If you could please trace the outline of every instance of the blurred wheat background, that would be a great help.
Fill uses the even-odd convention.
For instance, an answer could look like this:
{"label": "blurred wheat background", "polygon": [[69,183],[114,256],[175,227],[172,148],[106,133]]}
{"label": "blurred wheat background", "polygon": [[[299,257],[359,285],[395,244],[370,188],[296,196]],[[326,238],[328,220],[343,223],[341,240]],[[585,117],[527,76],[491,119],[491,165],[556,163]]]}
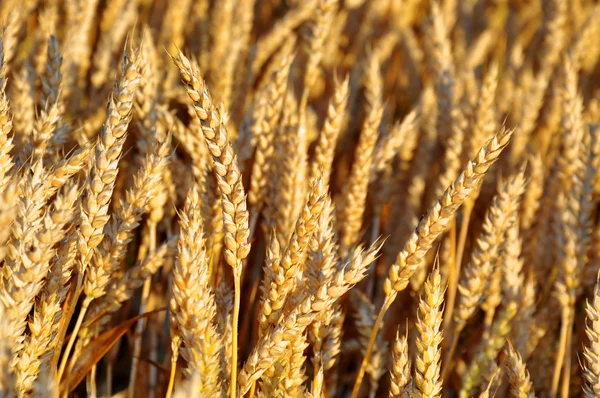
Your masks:
{"label": "blurred wheat background", "polygon": [[600,96],[600,4],[592,0],[0,0],[0,397],[299,397],[303,398],[382,397],[600,397]]}

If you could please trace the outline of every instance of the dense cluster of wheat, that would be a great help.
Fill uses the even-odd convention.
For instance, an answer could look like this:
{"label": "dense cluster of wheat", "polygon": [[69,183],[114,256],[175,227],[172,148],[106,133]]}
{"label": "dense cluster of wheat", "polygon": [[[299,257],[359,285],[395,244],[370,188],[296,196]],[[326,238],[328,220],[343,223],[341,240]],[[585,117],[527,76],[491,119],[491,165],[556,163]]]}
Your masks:
{"label": "dense cluster of wheat", "polygon": [[600,396],[600,105],[600,4],[589,0],[1,0],[0,5],[0,397],[374,397]]}

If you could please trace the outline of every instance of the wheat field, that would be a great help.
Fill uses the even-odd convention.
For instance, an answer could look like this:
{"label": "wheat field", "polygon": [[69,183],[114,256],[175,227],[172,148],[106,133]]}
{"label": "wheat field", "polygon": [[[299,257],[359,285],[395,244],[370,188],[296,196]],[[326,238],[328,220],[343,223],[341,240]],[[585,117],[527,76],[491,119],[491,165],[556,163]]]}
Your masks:
{"label": "wheat field", "polygon": [[0,0],[0,397],[337,398],[600,397],[600,2],[589,0]]}

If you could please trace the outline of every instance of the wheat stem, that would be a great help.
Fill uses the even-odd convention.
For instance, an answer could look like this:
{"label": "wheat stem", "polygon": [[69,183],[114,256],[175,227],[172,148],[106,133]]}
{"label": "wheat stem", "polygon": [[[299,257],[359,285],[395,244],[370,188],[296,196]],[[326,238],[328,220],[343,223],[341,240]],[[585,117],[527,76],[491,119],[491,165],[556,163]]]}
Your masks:
{"label": "wheat stem", "polygon": [[365,373],[367,367],[367,363],[370,357],[374,347],[380,327],[383,323],[383,318],[385,314],[391,305],[394,300],[387,295],[375,321],[371,333],[367,347],[366,347],[362,363],[358,373],[356,377],[355,382],[352,393],[352,398],[357,398],[359,395],[361,383]]}
{"label": "wheat stem", "polygon": [[[455,305],[456,295],[462,267],[463,256],[467,238],[470,221],[470,217],[474,206],[474,200],[472,199],[466,202],[463,207],[462,217],[459,236],[456,246],[456,253],[454,265],[454,273],[456,277],[448,285],[448,295],[446,309],[447,309],[447,313],[444,318],[444,329],[449,330]],[[445,362],[444,369],[448,363],[448,362]]]}
{"label": "wheat stem", "polygon": [[84,300],[81,308],[75,325],[63,354],[59,369],[56,377],[60,380],[61,379],[67,365],[69,357],[69,355],[74,344],[91,301],[92,300],[88,297]]}
{"label": "wheat stem", "polygon": [[238,324],[240,307],[241,289],[241,275],[234,278],[234,303],[232,321],[232,350],[231,367],[232,367],[230,383],[230,398],[237,398],[237,379],[238,337]]}

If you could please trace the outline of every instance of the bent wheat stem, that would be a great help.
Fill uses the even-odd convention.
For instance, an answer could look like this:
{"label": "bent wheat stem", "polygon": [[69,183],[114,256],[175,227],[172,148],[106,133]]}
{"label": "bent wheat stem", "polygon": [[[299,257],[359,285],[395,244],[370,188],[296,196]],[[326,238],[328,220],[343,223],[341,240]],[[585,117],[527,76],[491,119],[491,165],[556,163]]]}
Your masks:
{"label": "bent wheat stem", "polygon": [[171,362],[171,367],[168,388],[167,386],[167,391],[165,395],[166,398],[171,398],[172,393],[173,391],[176,373],[178,356],[179,352],[179,346],[177,343],[174,348],[174,352],[172,353]]}

